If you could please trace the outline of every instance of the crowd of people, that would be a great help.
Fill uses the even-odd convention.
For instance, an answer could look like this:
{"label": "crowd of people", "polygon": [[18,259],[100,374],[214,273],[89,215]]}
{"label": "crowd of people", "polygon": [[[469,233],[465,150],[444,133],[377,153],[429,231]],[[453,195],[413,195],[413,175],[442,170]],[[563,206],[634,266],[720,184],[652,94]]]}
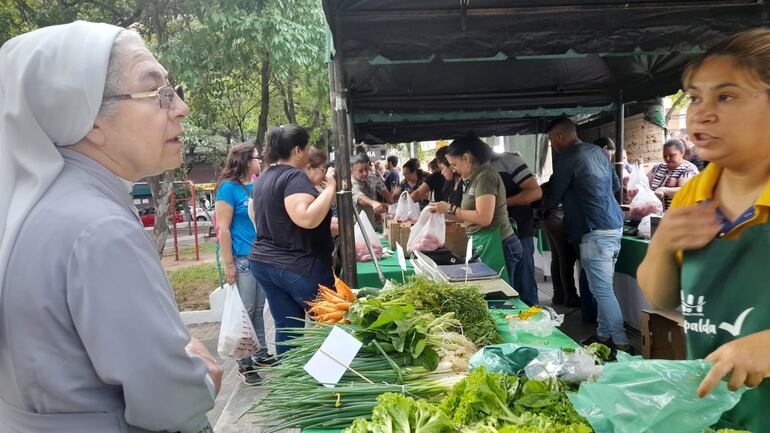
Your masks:
{"label": "crowd of people", "polygon": [[[190,110],[137,32],[104,24],[77,22],[37,30],[12,39],[0,49],[3,104],[0,119],[0,189],[7,204],[0,214],[0,276],[0,419],[10,431],[148,432],[153,431],[210,432],[206,417],[220,388],[223,372],[213,355],[186,330],[153,243],[145,234],[128,192],[133,181],[175,168],[181,163],[182,120]],[[730,388],[753,387],[724,419],[736,427],[768,432],[768,417],[755,416],[770,398],[770,303],[765,278],[770,202],[770,150],[764,148],[766,122],[770,114],[770,29],[741,33],[707,51],[684,71],[684,85],[692,101],[686,122],[698,152],[686,140],[672,139],[663,144],[663,161],[647,173],[649,184],[667,211],[639,269],[639,283],[652,304],[668,309],[684,304],[689,358],[706,358],[714,364],[698,391],[703,397],[727,374]],[[581,308],[584,320],[597,323],[595,340],[631,352],[613,285],[614,266],[620,251],[624,217],[615,195],[623,185],[612,165],[614,142],[605,138],[589,144],[579,139],[574,121],[562,116],[546,129],[554,153],[554,174],[542,187],[519,155],[493,153],[485,142],[470,133],[437,150],[427,173],[414,158],[400,166],[395,155],[374,163],[360,150],[351,157],[353,202],[372,221],[403,195],[463,225],[475,244],[474,254],[508,280],[529,306],[539,304],[534,262],[535,208],[539,209],[555,260],[553,303]],[[232,146],[218,182],[215,205],[226,283],[235,284],[257,334],[258,350],[236,362],[246,384],[260,383],[254,368],[271,364],[264,320],[266,307],[277,327],[276,344],[291,338],[283,329],[299,326],[320,285],[334,286],[336,172],[323,153],[311,146],[308,131],[296,124],[269,127],[263,154],[251,143]],[[582,269],[579,294],[572,274],[578,258]],[[719,327],[688,326],[705,317]],[[277,356],[287,348],[277,344]]]}

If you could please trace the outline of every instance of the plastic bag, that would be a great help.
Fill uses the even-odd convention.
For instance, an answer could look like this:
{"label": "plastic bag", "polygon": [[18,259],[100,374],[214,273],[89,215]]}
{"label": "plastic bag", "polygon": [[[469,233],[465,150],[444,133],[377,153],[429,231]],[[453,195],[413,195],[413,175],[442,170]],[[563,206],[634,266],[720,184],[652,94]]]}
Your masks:
{"label": "plastic bag", "polygon": [[521,319],[515,316],[508,322],[509,327],[514,338],[518,340],[518,332],[524,332],[539,337],[543,337],[550,336],[555,328],[561,325],[564,319],[564,315],[556,313],[552,308],[545,306],[536,306],[540,311],[534,314],[530,317],[526,319]]}
{"label": "plastic bag", "polygon": [[444,246],[446,232],[444,215],[439,213],[431,212],[430,208],[426,207],[420,214],[418,221],[411,229],[409,238],[407,244],[407,251],[432,251]]}
{"label": "plastic bag", "polygon": [[217,351],[222,358],[229,356],[240,358],[249,356],[257,350],[258,346],[256,333],[248,313],[242,301],[236,285],[232,284],[225,284],[226,294],[223,313],[217,347]]}
{"label": "plastic bag", "polygon": [[419,203],[413,201],[407,191],[404,191],[400,196],[397,204],[395,216],[395,220],[401,222],[415,222],[419,219],[420,211]]}
{"label": "plastic bag", "polygon": [[651,239],[651,215],[646,215],[641,221],[638,227],[638,232],[637,237],[645,239]]}
{"label": "plastic bag", "polygon": [[469,369],[472,370],[483,365],[487,372],[494,373],[504,372],[511,375],[516,375],[521,371],[534,359],[541,353],[557,350],[556,348],[533,345],[521,345],[513,343],[504,343],[506,344],[491,345],[485,346],[474,354],[469,361]]}
{"label": "plastic bag", "polygon": [[[365,212],[362,210],[359,215],[362,224],[375,255],[379,260],[382,256],[383,250],[375,231]],[[356,222],[355,229],[355,248],[357,261],[361,262],[373,260],[372,258],[363,236],[361,229]]]}
{"label": "plastic bag", "polygon": [[634,164],[629,176],[626,187],[628,194],[630,199],[633,199],[638,192],[641,187],[645,186],[649,189],[649,181],[645,173],[641,168],[639,164]]}
{"label": "plastic bag", "polygon": [[630,216],[633,221],[640,221],[645,217],[652,214],[661,215],[663,214],[663,203],[648,186],[642,185],[633,199],[630,204]]}
{"label": "plastic bag", "polygon": [[596,433],[671,433],[700,433],[706,428],[716,423],[724,412],[729,410],[737,404],[746,388],[742,388],[735,392],[728,391],[726,382],[722,382],[708,395],[702,399],[697,396],[697,388],[712,366],[703,360],[687,361],[657,360],[636,360],[628,362],[619,362],[606,364],[601,375],[596,383],[583,383],[577,393],[568,395],[578,413],[587,418]]}
{"label": "plastic bag", "polygon": [[557,378],[569,383],[581,383],[595,378],[601,375],[602,371],[602,366],[597,364],[597,358],[583,349],[577,349],[570,352],[566,352],[562,350],[541,351],[536,358],[527,365],[524,370],[529,379],[545,381],[551,378]]}

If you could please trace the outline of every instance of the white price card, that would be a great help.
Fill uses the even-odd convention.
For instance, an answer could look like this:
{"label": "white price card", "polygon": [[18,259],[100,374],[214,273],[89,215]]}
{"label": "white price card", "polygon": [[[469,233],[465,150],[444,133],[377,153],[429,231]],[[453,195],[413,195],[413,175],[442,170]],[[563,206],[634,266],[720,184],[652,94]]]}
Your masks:
{"label": "white price card", "polygon": [[334,388],[350,365],[362,346],[360,341],[340,328],[335,326],[319,349],[307,363],[303,369],[316,380],[328,388]]}
{"label": "white price card", "polygon": [[403,249],[399,243],[396,243],[396,247],[398,260],[400,266],[403,271],[407,271],[405,257]]}

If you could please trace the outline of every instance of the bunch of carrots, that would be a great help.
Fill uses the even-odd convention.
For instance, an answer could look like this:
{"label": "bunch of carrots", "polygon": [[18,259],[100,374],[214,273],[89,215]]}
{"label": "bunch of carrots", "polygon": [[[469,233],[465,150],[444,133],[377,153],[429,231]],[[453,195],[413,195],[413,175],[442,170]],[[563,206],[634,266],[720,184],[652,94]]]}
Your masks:
{"label": "bunch of carrots", "polygon": [[350,306],[357,298],[348,285],[335,276],[335,290],[319,284],[319,293],[317,298],[311,302],[306,303],[312,307],[309,311],[308,315],[312,320],[323,323],[349,323],[343,318]]}

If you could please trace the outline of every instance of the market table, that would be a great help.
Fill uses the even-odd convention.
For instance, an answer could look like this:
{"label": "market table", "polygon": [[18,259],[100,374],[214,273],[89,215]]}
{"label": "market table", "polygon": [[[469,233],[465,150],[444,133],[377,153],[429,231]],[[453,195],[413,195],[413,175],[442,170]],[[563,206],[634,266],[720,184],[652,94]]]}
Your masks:
{"label": "market table", "polygon": [[630,236],[622,236],[621,241],[621,248],[616,266],[614,271],[636,278],[636,272],[638,267],[644,258],[646,254],[649,243],[648,240]]}
{"label": "market table", "polygon": [[[376,269],[372,261],[366,262],[357,262],[356,267],[359,288],[366,287],[374,287],[379,288],[383,287],[383,283],[379,279]],[[392,256],[384,258],[379,261],[380,266],[386,279],[401,283],[402,278],[401,267],[399,265],[396,252],[389,250],[387,240],[380,240],[385,251],[391,251]],[[407,277],[414,274],[414,270],[408,260],[406,264],[407,268],[405,275]]]}

